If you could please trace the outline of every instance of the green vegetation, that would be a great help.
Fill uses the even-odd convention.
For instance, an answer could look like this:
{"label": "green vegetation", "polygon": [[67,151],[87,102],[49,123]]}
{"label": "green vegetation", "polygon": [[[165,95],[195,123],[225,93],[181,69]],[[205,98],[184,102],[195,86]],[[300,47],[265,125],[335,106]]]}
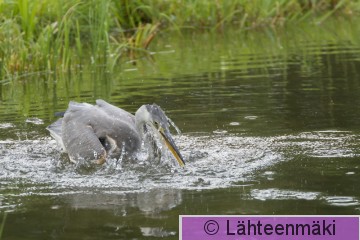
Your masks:
{"label": "green vegetation", "polygon": [[82,71],[84,65],[88,65],[105,68],[110,73],[123,57],[133,60],[141,56],[148,56],[148,47],[160,31],[173,30],[179,35],[185,29],[208,29],[212,31],[221,31],[228,25],[234,26],[244,30],[268,26],[282,26],[289,22],[305,21],[303,19],[314,19],[318,23],[325,21],[331,15],[342,15],[350,17],[357,14],[360,9],[360,1],[340,0],[272,0],[267,1],[257,0],[252,1],[240,0],[215,1],[199,0],[164,1],[156,0],[91,0],[87,1],[73,0],[59,0],[55,1],[45,0],[0,0],[0,82],[6,80],[31,74],[55,73],[59,72]]}
{"label": "green vegetation", "polygon": [[[52,111],[66,109],[69,100],[92,102],[96,99],[100,98],[117,103],[130,111],[136,111],[139,104],[149,102],[161,102],[155,97],[173,96],[186,96],[193,87],[197,86],[195,82],[193,86],[184,85],[182,89],[173,87],[185,78],[207,78],[210,84],[222,82],[226,88],[226,75],[233,70],[239,77],[239,84],[243,84],[244,79],[272,79],[274,68],[278,69],[277,73],[286,78],[292,74],[288,66],[301,65],[301,73],[305,76],[312,76],[317,79],[318,70],[323,68],[323,57],[329,58],[328,62],[332,67],[334,59],[330,57],[334,54],[340,63],[344,59],[359,59],[360,39],[360,26],[357,18],[331,18],[319,26],[305,21],[295,25],[290,24],[280,28],[265,28],[260,31],[243,31],[234,27],[220,34],[216,31],[184,31],[181,37],[177,34],[168,34],[164,37],[158,36],[150,49],[155,52],[154,63],[145,58],[138,59],[135,67],[131,61],[121,61],[121,67],[114,68],[112,72],[107,71],[103,67],[84,63],[80,71],[60,71],[56,74],[28,74],[24,78],[13,81],[9,79],[0,84],[0,109],[2,121],[7,122],[16,122],[21,125],[28,117],[39,117],[46,120],[54,120],[54,115]],[[336,70],[348,76],[349,70],[346,64],[336,65]],[[10,136],[8,131],[7,137],[16,139],[17,135]],[[353,81],[354,77],[348,77],[348,81]],[[28,132],[26,127],[23,132]],[[344,86],[349,86],[347,82]]]}
{"label": "green vegetation", "polygon": [[7,214],[5,212],[0,226],[0,240],[2,238],[3,232],[3,231],[5,224]]}

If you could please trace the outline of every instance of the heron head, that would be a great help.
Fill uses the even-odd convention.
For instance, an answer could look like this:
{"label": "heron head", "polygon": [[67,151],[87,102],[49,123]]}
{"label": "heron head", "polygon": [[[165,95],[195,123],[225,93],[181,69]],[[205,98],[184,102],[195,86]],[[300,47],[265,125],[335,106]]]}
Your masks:
{"label": "heron head", "polygon": [[141,125],[137,127],[140,128],[142,133],[148,130],[149,127],[156,133],[160,135],[165,144],[178,162],[180,166],[184,166],[185,164],[184,160],[181,154],[172,137],[169,129],[170,125],[169,123],[169,119],[158,105],[154,104],[143,105],[143,106],[139,108],[135,115],[137,123]]}

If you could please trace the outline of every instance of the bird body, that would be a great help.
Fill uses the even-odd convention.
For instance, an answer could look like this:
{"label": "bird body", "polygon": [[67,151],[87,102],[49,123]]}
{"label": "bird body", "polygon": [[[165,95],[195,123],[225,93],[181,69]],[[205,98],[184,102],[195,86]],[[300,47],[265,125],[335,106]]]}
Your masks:
{"label": "bird body", "polygon": [[101,165],[108,158],[118,158],[123,154],[130,157],[136,154],[141,148],[143,141],[154,141],[150,136],[157,134],[163,139],[170,150],[178,161],[180,165],[184,165],[184,161],[171,136],[169,129],[169,119],[157,104],[141,106],[134,115],[103,100],[96,100],[96,104],[92,105],[87,103],[70,102],[68,108],[65,112],[63,118],[59,119],[47,128],[50,133],[63,149],[69,156],[70,160],[76,162],[79,158],[92,161],[94,160]]}

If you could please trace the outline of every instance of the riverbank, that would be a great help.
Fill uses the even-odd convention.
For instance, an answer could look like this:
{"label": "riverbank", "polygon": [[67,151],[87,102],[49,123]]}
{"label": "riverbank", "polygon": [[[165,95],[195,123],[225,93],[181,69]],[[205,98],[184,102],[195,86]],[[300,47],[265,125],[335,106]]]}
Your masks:
{"label": "riverbank", "polygon": [[145,56],[149,56],[149,50],[153,41],[162,33],[171,31],[180,36],[184,29],[192,29],[196,31],[223,31],[229,26],[245,30],[263,29],[267,27],[280,28],[287,24],[305,21],[312,21],[317,24],[321,24],[329,18],[335,16],[350,18],[359,14],[360,3],[356,1],[339,0],[327,1],[300,1],[296,0],[280,1],[246,1],[240,0],[218,1],[208,1],[204,0],[196,1],[185,0],[181,1],[148,1],[144,0],[128,1],[94,0],[83,2],[79,0],[63,1],[36,1],[18,0],[0,2],[0,65],[0,80],[6,78],[11,79],[36,73],[47,73],[77,71],[81,71],[84,65],[91,65],[104,67],[108,72],[112,72],[115,66],[119,65],[119,60],[125,58],[132,60]]}

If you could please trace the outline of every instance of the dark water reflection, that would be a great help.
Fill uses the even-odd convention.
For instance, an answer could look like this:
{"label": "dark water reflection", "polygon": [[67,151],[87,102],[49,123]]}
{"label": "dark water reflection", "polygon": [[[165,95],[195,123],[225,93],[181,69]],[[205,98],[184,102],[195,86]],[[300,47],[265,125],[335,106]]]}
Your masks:
{"label": "dark water reflection", "polygon": [[[45,75],[12,81],[4,80],[0,87],[0,211],[9,211],[4,232],[4,239],[130,239],[155,238],[178,239],[178,214],[360,214],[359,132],[360,126],[360,49],[344,35],[335,40],[322,32],[318,33],[323,37],[308,41],[309,35],[291,37],[280,34],[274,40],[259,33],[239,37],[203,34],[194,39],[192,35],[177,41],[170,37],[159,41],[153,63],[147,60],[139,61],[137,67],[126,63],[114,75],[89,68],[80,73],[63,76]],[[65,109],[69,100],[93,102],[99,97],[133,112],[143,103],[155,102],[162,106],[184,134],[176,138],[188,161],[187,169],[151,173],[136,169],[111,169],[112,173],[104,171],[86,175],[77,173],[70,164],[62,163],[65,157],[60,155],[44,128],[54,120],[53,113]],[[161,41],[171,42],[174,46],[168,46]]]}

